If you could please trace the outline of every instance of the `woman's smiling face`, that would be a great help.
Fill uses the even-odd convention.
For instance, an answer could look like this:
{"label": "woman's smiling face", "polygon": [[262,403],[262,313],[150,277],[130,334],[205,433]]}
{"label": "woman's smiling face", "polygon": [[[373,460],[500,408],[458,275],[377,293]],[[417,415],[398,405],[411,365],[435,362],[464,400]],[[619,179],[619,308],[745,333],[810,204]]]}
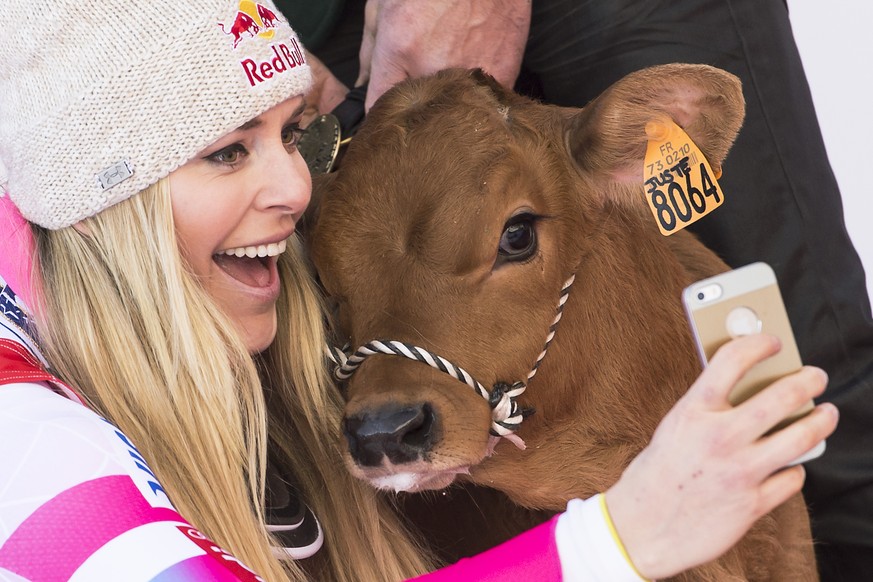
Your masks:
{"label": "woman's smiling face", "polygon": [[276,261],[310,200],[311,178],[307,167],[296,147],[300,134],[299,124],[304,105],[303,97],[299,96],[284,101],[218,140],[169,176],[175,225],[183,256],[208,293],[235,323],[251,353],[262,351],[273,341],[276,331],[276,302],[279,292],[279,281]]}

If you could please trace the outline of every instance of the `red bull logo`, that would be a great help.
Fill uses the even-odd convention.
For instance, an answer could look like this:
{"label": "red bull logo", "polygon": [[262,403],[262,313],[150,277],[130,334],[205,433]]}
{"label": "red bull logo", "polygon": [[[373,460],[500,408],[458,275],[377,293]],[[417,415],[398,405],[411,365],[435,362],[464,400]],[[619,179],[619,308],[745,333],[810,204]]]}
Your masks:
{"label": "red bull logo", "polygon": [[[229,27],[224,23],[218,23],[222,31],[233,39],[234,50],[241,42],[258,37],[267,40],[274,39],[278,25],[286,21],[265,5],[249,0],[239,0],[238,9]],[[265,59],[243,58],[240,63],[251,86],[255,86],[305,63],[305,56],[296,38],[292,36],[286,40],[274,42],[269,45],[273,55]]]}
{"label": "red bull logo", "polygon": [[218,25],[225,34],[233,37],[233,48],[235,49],[243,39],[259,36],[266,39],[272,38],[275,34],[275,28],[283,20],[267,7],[261,4],[248,0],[241,0],[238,5],[238,10],[229,28],[223,23],[219,22]]}

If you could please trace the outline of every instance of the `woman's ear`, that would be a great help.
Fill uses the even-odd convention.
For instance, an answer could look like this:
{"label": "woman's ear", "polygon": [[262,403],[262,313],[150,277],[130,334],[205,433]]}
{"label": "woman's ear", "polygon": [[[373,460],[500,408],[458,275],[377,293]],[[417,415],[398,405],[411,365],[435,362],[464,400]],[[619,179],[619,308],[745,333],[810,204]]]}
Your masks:
{"label": "woman's ear", "polygon": [[597,181],[638,186],[643,185],[643,168],[648,138],[646,131],[647,124],[672,120],[685,131],[706,157],[714,171],[718,173],[743,121],[745,107],[740,80],[728,72],[707,65],[671,64],[640,70],[621,79],[569,120],[566,131],[566,145],[579,170]]}

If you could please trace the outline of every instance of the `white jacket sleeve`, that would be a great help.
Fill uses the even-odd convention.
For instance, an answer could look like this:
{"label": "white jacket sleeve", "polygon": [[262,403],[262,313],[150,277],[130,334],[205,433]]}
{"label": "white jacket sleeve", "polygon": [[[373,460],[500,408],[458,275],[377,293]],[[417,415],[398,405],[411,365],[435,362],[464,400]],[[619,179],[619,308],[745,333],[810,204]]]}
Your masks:
{"label": "white jacket sleeve", "polygon": [[602,493],[586,500],[574,499],[568,503],[566,512],[559,517],[556,529],[556,541],[564,582],[638,582],[645,581],[634,568],[613,526]]}

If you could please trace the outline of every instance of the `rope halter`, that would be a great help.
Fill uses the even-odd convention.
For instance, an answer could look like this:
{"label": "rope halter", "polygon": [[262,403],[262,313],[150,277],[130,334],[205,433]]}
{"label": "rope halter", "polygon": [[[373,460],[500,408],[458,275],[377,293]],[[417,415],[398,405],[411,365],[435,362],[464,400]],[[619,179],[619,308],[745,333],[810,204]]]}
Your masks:
{"label": "rope halter", "polygon": [[519,381],[509,384],[502,382],[495,383],[489,392],[478,380],[462,368],[424,348],[403,342],[392,340],[373,340],[363,345],[350,355],[346,348],[341,349],[327,345],[325,349],[328,358],[335,364],[334,375],[340,381],[348,380],[368,356],[378,354],[396,355],[421,362],[441,371],[466,384],[487,401],[492,411],[492,421],[490,432],[492,436],[509,440],[521,449],[525,448],[523,440],[515,434],[524,418],[533,413],[533,409],[522,409],[517,402],[517,398],[525,391],[527,383],[534,377],[553,339],[572,285],[576,275],[572,275],[562,286],[555,317],[549,328],[544,347],[535,362],[525,381]]}

